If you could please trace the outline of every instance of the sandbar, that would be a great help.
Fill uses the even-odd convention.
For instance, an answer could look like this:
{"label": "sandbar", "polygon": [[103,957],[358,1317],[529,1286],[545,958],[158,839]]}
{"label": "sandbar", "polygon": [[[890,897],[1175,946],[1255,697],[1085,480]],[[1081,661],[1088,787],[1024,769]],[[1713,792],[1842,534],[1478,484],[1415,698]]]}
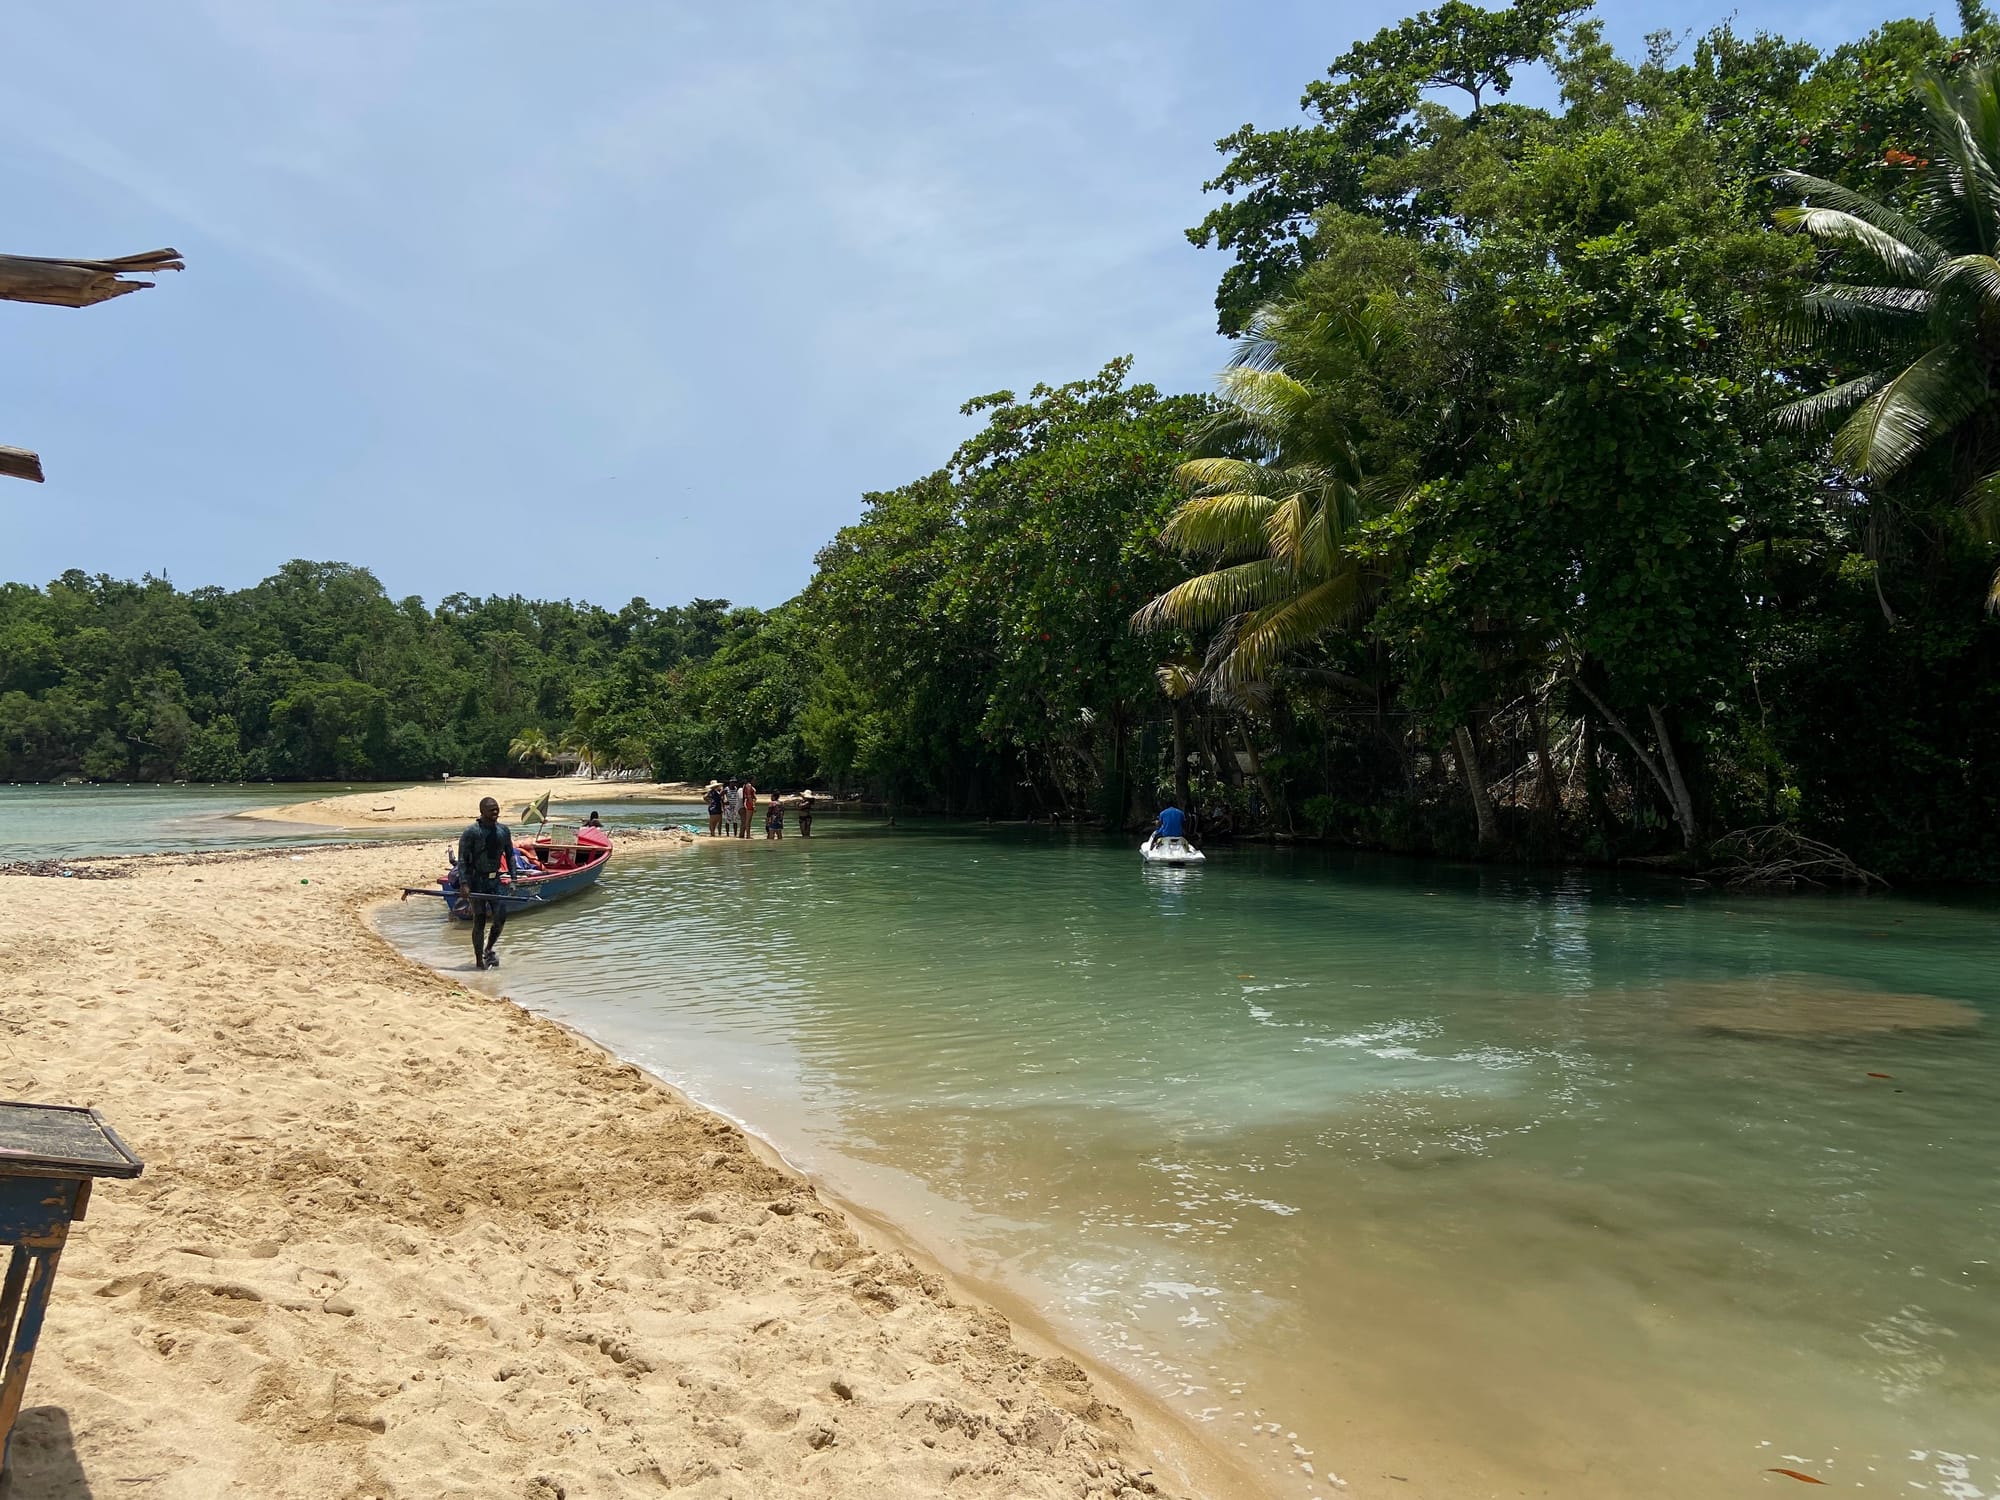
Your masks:
{"label": "sandbar", "polygon": [[1685,981],[1668,991],[1673,1015],[1680,1024],[1701,1031],[1754,1039],[1835,1040],[1875,1037],[1890,1034],[1945,1034],[1977,1031],[1981,1013],[1966,1002],[1931,995],[1858,989],[1838,979],[1807,974],[1783,974],[1752,979]]}
{"label": "sandbar", "polygon": [[599,780],[571,777],[556,778],[468,777],[387,789],[368,790],[255,809],[236,816],[261,820],[359,829],[400,825],[463,824],[475,818],[480,799],[490,795],[500,802],[503,820],[515,819],[525,804],[545,792],[551,793],[551,810],[586,811],[593,807],[636,802],[699,803],[702,789],[682,783]]}

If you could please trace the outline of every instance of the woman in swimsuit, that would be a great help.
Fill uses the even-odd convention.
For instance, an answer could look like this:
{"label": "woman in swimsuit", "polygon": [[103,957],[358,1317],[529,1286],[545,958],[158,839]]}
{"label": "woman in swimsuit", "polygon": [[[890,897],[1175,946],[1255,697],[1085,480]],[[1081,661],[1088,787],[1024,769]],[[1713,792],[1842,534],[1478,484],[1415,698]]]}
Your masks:
{"label": "woman in swimsuit", "polygon": [[784,812],[781,798],[774,795],[769,804],[765,826],[767,840],[782,840],[784,825]]}

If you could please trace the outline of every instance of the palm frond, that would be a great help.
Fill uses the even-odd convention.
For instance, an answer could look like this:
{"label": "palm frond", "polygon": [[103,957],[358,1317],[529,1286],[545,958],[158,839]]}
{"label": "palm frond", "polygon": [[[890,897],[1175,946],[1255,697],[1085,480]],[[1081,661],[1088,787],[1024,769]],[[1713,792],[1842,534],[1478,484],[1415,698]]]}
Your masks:
{"label": "palm frond", "polygon": [[1294,576],[1268,559],[1260,559],[1200,574],[1177,585],[1135,612],[1131,627],[1139,634],[1169,628],[1210,629],[1237,615],[1281,601],[1297,589]]}
{"label": "palm frond", "polygon": [[1365,580],[1359,568],[1350,568],[1293,596],[1253,612],[1239,623],[1233,648],[1218,666],[1217,677],[1227,683],[1267,678],[1285,656],[1351,621],[1364,603]]}
{"label": "palm frond", "polygon": [[1217,378],[1224,400],[1254,424],[1277,428],[1294,425],[1310,413],[1316,399],[1310,388],[1283,370],[1231,367]]}
{"label": "palm frond", "polygon": [[1967,303],[1963,316],[1970,320],[2000,315],[2000,262],[1990,255],[1966,255],[1950,258],[1932,272],[1931,285],[1940,299],[1946,298]]}
{"label": "palm frond", "polygon": [[1833,437],[1833,457],[1851,471],[1882,479],[1898,471],[1928,442],[1946,432],[1973,409],[1983,392],[1983,384],[1956,349],[1941,345],[1919,357],[1867,399]]}
{"label": "palm frond", "polygon": [[1200,671],[1186,662],[1173,661],[1162,664],[1156,668],[1155,677],[1163,693],[1171,699],[1178,700],[1187,698],[1195,691],[1200,681]]}
{"label": "palm frond", "polygon": [[[1933,261],[1944,258],[1948,253],[1944,246],[1912,220],[1891,207],[1829,180],[1798,172],[1782,171],[1772,178],[1773,185],[1812,200],[1812,206],[1833,210],[1852,217],[1891,237],[1912,251]],[[1797,213],[1799,209],[1786,209],[1779,216]]]}
{"label": "palm frond", "polygon": [[1289,317],[1283,304],[1269,302],[1252,313],[1238,339],[1228,362],[1229,366],[1268,371],[1282,368],[1281,343],[1290,331]]}
{"label": "palm frond", "polygon": [[1913,284],[1922,283],[1943,252],[1921,249],[1847,211],[1809,205],[1782,209],[1773,216],[1776,223],[1785,229],[1804,233],[1818,243],[1855,249],[1870,256],[1889,274]]}
{"label": "palm frond", "polygon": [[1184,461],[1176,467],[1175,478],[1181,486],[1197,496],[1228,493],[1277,497],[1291,492],[1299,486],[1289,475],[1290,471],[1252,461],[1227,457],[1197,457]]}
{"label": "palm frond", "polygon": [[1265,522],[1268,555],[1297,577],[1301,570],[1301,545],[1308,518],[1307,508],[1299,494],[1295,493],[1272,509]]}
{"label": "palm frond", "polygon": [[1973,482],[1961,496],[1960,505],[1970,527],[1978,535],[1987,540],[2000,540],[2000,470],[1985,475]]}
{"label": "palm frond", "polygon": [[1773,419],[1782,426],[1800,430],[1810,430],[1843,413],[1878,390],[1889,377],[1884,374],[1870,374],[1851,379],[1779,406],[1772,413]]}
{"label": "palm frond", "polygon": [[1269,497],[1238,492],[1198,497],[1182,503],[1170,518],[1161,536],[1172,549],[1187,555],[1226,558],[1246,558],[1264,554],[1268,547],[1268,516],[1281,502]]}
{"label": "palm frond", "polygon": [[1991,68],[1973,67],[1949,82],[1935,75],[1922,77],[1916,87],[1941,150],[1945,172],[1933,176],[1948,186],[1959,210],[1960,228],[1980,251],[1993,253],[2000,230],[1995,218],[2000,215],[2000,98],[1996,98],[1996,80]]}
{"label": "palm frond", "polygon": [[1923,288],[1830,285],[1808,292],[1769,318],[1781,340],[1796,350],[1828,349],[1859,353],[1872,352],[1885,345],[1921,337],[1935,302],[1935,293]]}

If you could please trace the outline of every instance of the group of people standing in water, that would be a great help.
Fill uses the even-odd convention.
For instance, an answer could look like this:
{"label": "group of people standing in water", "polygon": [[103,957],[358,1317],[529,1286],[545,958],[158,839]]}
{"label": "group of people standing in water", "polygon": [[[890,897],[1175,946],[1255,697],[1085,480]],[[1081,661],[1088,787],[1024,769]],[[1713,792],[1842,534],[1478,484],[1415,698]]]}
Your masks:
{"label": "group of people standing in water", "polygon": [[[746,777],[710,782],[705,791],[710,836],[750,838],[756,823],[758,791],[753,781]],[[763,830],[766,840],[782,839],[785,827],[786,799],[780,794],[773,794],[764,804]],[[795,798],[800,837],[811,837],[814,804],[812,795],[808,790]]]}

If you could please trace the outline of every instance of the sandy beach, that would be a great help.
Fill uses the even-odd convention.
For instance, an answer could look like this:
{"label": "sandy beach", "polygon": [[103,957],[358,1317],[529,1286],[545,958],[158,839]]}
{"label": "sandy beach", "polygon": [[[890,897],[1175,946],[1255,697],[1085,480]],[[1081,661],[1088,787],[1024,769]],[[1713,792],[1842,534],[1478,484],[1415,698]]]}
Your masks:
{"label": "sandy beach", "polygon": [[491,795],[501,803],[503,819],[515,819],[524,804],[546,791],[551,794],[551,809],[577,815],[596,807],[636,802],[697,802],[701,788],[672,782],[595,781],[573,778],[468,777],[396,788],[356,792],[256,809],[238,816],[275,821],[359,829],[388,826],[466,823],[476,815],[479,799]]}
{"label": "sandy beach", "polygon": [[[365,925],[365,911],[401,886],[434,877],[435,853],[402,846],[135,858],[118,879],[0,878],[6,950],[0,1063],[7,1097],[97,1105],[148,1163],[141,1180],[104,1184],[70,1240],[14,1448],[14,1495],[60,1500],[113,1495],[178,1500],[442,1500],[447,1497],[577,1500],[670,1493],[703,1497],[1063,1497],[1214,1493],[1237,1484],[1142,1406],[1113,1407],[1084,1368],[849,1219],[738,1129],[579,1038],[504,1001],[497,974],[477,989],[404,960]],[[471,785],[450,785],[455,817]]]}

